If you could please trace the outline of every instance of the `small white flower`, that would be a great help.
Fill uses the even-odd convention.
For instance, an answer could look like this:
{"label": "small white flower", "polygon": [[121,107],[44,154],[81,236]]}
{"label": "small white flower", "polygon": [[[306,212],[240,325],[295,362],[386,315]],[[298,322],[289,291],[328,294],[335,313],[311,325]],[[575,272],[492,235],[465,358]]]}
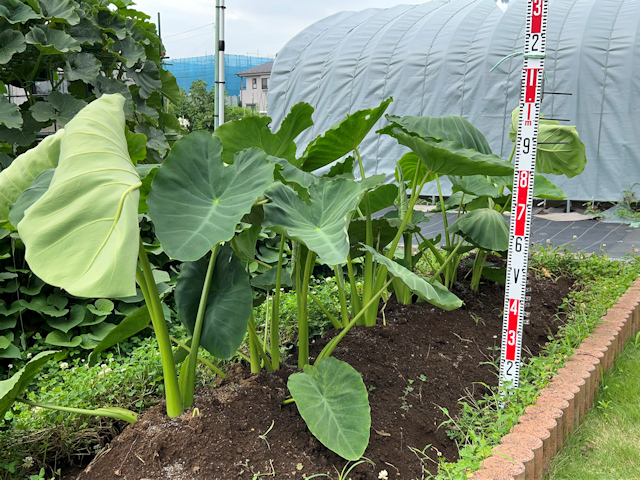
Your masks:
{"label": "small white flower", "polygon": [[114,360],[114,358],[109,358],[109,363],[112,363]]}
{"label": "small white flower", "polygon": [[382,470],[379,472],[378,479],[383,480],[387,480],[388,478],[388,473],[386,470]]}
{"label": "small white flower", "polygon": [[356,282],[356,286],[362,286],[362,282]]}
{"label": "small white flower", "polygon": [[577,235],[573,235],[573,240],[576,240],[578,238]]}
{"label": "small white flower", "polygon": [[333,287],[334,288],[332,289],[337,291],[338,290],[338,286],[337,285]]}
{"label": "small white flower", "polygon": [[32,409],[33,414],[34,413],[37,413],[41,411],[42,409],[42,408],[37,406]]}
{"label": "small white flower", "polygon": [[104,370],[104,373],[107,374],[112,373],[113,370],[110,368],[108,368]]}
{"label": "small white flower", "polygon": [[120,371],[121,373],[126,371],[128,369],[125,368],[124,368],[120,369]]}
{"label": "small white flower", "polygon": [[[28,353],[27,356],[27,358],[28,360],[32,358],[33,356],[33,354],[32,353]],[[32,457],[28,457],[26,458],[30,458]]]}
{"label": "small white flower", "polygon": [[105,372],[103,371],[105,370],[100,370],[102,371],[98,372],[98,375],[100,378],[104,377]]}
{"label": "small white flower", "polygon": [[66,362],[61,362],[60,364],[60,368],[61,370],[65,370],[69,368],[69,364]]}
{"label": "small white flower", "polygon": [[329,283],[333,282],[334,278],[333,280],[333,277],[327,277],[326,279],[325,277],[325,282]]}
{"label": "small white flower", "polygon": [[103,370],[107,368],[107,365],[105,364],[101,364],[101,367]]}
{"label": "small white flower", "polygon": [[10,371],[13,367],[13,365],[11,364],[10,365],[9,363],[8,368]]}
{"label": "small white flower", "polygon": [[84,363],[85,361],[85,359],[80,360]]}
{"label": "small white flower", "polygon": [[23,461],[23,465],[25,468],[29,468],[33,466],[34,464],[34,462],[33,457],[30,456],[26,456]]}
{"label": "small white flower", "polygon": [[605,245],[603,242],[602,247],[606,247],[606,243]]}
{"label": "small white flower", "polygon": [[547,244],[551,244],[551,240],[549,239],[547,239],[546,242]]}

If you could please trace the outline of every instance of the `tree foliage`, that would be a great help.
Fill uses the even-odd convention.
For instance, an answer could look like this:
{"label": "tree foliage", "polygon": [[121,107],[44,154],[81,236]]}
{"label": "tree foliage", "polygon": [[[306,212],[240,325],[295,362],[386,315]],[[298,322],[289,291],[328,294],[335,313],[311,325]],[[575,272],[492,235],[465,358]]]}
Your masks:
{"label": "tree foliage", "polygon": [[11,102],[4,98],[0,103],[0,133],[1,151],[19,153],[35,145],[38,132],[53,126],[62,127],[91,100],[109,93],[121,93],[126,99],[127,124],[130,130],[147,135],[147,160],[158,161],[170,148],[163,134],[167,129],[178,129],[177,119],[163,112],[163,96],[177,102],[179,90],[172,74],[162,68],[162,46],[149,16],[130,7],[132,0],[0,0],[0,93],[8,93],[8,85],[14,86],[13,95],[19,92],[21,96]]}

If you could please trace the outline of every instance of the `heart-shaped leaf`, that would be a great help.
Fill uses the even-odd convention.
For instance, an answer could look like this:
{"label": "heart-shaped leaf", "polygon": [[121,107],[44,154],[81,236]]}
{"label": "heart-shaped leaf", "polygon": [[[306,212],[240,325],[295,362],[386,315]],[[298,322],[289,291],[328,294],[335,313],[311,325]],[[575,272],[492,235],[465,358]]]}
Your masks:
{"label": "heart-shaped leaf", "polygon": [[359,203],[366,188],[362,184],[343,178],[332,179],[324,177],[309,187],[310,203],[307,203],[298,196],[293,189],[278,182],[268,189],[264,194],[272,201],[264,206],[265,216],[264,225],[303,243],[318,255],[320,261],[329,265],[336,265],[346,262],[349,246],[347,230],[353,211]]}
{"label": "heart-shaped leaf", "polygon": [[0,124],[4,125],[8,128],[19,128],[22,126],[23,122],[22,116],[19,108],[17,104],[10,102],[6,96],[0,94]]}
{"label": "heart-shaped leaf", "polygon": [[387,109],[393,99],[389,98],[381,103],[377,108],[361,110],[347,116],[324,133],[309,143],[301,160],[303,170],[310,172],[318,169],[340,158],[354,150],[363,140]]}
{"label": "heart-shaped leaf", "polygon": [[76,10],[78,10],[78,6],[73,0],[39,0],[39,2],[43,8],[43,16],[49,20],[56,21],[61,21],[71,25],[79,24],[80,18]]}
{"label": "heart-shaped leaf", "polygon": [[371,421],[367,390],[360,374],[347,363],[331,357],[320,360],[316,365],[306,365],[303,373],[294,373],[289,377],[287,385],[296,403],[297,408],[312,434],[325,446],[347,460],[355,461],[362,457],[369,441]]}
{"label": "heart-shaped leaf", "polygon": [[70,52],[76,52],[81,50],[81,45],[73,37],[61,30],[52,28],[47,25],[41,25],[39,26],[32,26],[30,31],[26,34],[25,39],[28,44],[34,44],[44,55],[52,55]]}
{"label": "heart-shaped leaf", "polygon": [[[252,292],[248,275],[241,263],[228,244],[220,249],[214,268],[210,290],[208,295],[201,336],[201,345],[215,357],[223,359],[231,358],[243,342],[252,310]],[[181,272],[175,292],[175,296],[179,319],[192,334],[207,270],[209,259],[205,257],[195,262],[186,263]]]}
{"label": "heart-shaped leaf", "polygon": [[133,79],[136,85],[140,87],[139,93],[142,98],[146,99],[150,97],[152,93],[162,88],[162,82],[160,76],[160,72],[157,65],[152,60],[148,60],[143,63],[141,68],[127,68],[126,71],[128,76]]}
{"label": "heart-shaped leaf", "polygon": [[[399,182],[401,177],[398,171],[398,167],[401,169],[403,181],[408,182],[408,188],[414,188],[414,179],[417,178],[416,183],[422,182],[423,178],[429,173],[425,181],[427,183],[435,179],[435,174],[428,172],[427,167],[414,152],[408,152],[398,161],[395,173],[395,179]],[[417,177],[416,174],[416,169],[418,169]]]}
{"label": "heart-shaped leaf", "polygon": [[249,213],[253,204],[273,181],[274,165],[266,161],[266,153],[254,148],[238,153],[232,165],[225,166],[221,154],[222,146],[219,140],[206,131],[192,133],[176,142],[171,152],[156,174],[152,184],[152,190],[147,201],[150,216],[154,223],[157,235],[167,254],[173,258],[185,261],[198,260],[217,243],[230,240],[234,235],[236,226],[245,214]]}
{"label": "heart-shaped leaf", "polygon": [[0,382],[0,419],[3,419],[5,414],[9,409],[16,399],[26,388],[31,382],[38,372],[58,351],[46,351],[37,354],[23,367],[11,377]]}
{"label": "heart-shaped leaf", "polygon": [[[376,250],[381,252],[388,245],[393,241],[398,231],[399,225],[394,226],[390,224],[389,220],[382,218],[372,219],[372,223],[373,237],[374,241],[373,246]],[[360,248],[360,244],[364,244],[366,240],[366,220],[362,219],[355,219],[350,222],[348,229],[350,248],[350,254],[351,260],[365,254]]]}
{"label": "heart-shaped leaf", "polygon": [[79,346],[82,342],[82,337],[78,335],[79,336],[75,336],[70,332],[64,333],[60,331],[54,331],[49,333],[45,339],[45,343],[55,346],[71,348]]}
{"label": "heart-shaped leaf", "polygon": [[40,18],[41,16],[23,2],[8,0],[0,2],[0,18],[5,18],[9,24],[24,23],[32,19]]}
{"label": "heart-shaped leaf", "polygon": [[507,223],[502,214],[493,209],[485,208],[480,208],[469,212],[461,216],[452,224],[446,229],[450,233],[456,233],[462,236],[466,240],[482,249],[490,251],[507,251],[509,242],[509,228]]}
{"label": "heart-shaped leaf", "polygon": [[457,142],[448,140],[438,140],[430,138],[424,139],[406,132],[399,127],[391,125],[379,131],[397,139],[399,143],[410,148],[426,166],[428,172],[443,175],[508,175],[513,173],[513,165],[497,156],[492,154],[485,154],[473,149],[466,148]]}
{"label": "heart-shaped leaf", "polygon": [[492,152],[488,142],[482,133],[475,126],[465,119],[459,116],[429,117],[409,116],[397,117],[399,116],[386,115],[389,122],[398,126],[407,132],[414,133],[425,139],[430,138],[438,140],[448,140],[453,141],[468,149],[472,149],[485,154],[491,154]]}
{"label": "heart-shaped leaf", "polygon": [[46,122],[50,120],[54,120],[61,126],[65,125],[83,108],[87,105],[83,100],[79,100],[69,94],[64,94],[57,91],[53,91],[48,95],[47,100],[38,102],[31,106],[30,110],[35,120],[42,122]]}
{"label": "heart-shaped leaf", "polygon": [[76,296],[95,297],[124,297],[135,295],[135,271],[137,262],[139,238],[137,217],[140,180],[129,157],[124,130],[125,122],[123,111],[124,99],[121,95],[105,95],[84,108],[67,126],[65,136],[60,146],[60,161],[48,190],[41,198],[28,209],[19,225],[19,233],[26,246],[26,259],[34,273],[48,283],[65,289]]}
{"label": "heart-shaped leaf", "polygon": [[67,80],[71,81],[81,80],[88,84],[95,80],[100,72],[101,64],[99,60],[91,53],[82,52],[84,53],[70,54],[66,55],[66,64],[64,68],[65,76]]}
{"label": "heart-shaped leaf", "polygon": [[420,277],[401,265],[379,253],[364,244],[362,248],[371,253],[376,261],[384,265],[388,270],[390,274],[399,279],[421,298],[438,307],[448,311],[456,309],[462,306],[462,301],[456,296],[439,283],[432,284]]}
{"label": "heart-shaped leaf", "polygon": [[76,304],[71,307],[69,317],[67,318],[57,318],[47,319],[47,323],[50,327],[63,332],[63,333],[67,333],[73,328],[79,325],[84,321],[86,312],[86,308],[84,306]]}
{"label": "heart-shaped leaf", "polygon": [[46,138],[36,147],[18,156],[9,167],[0,172],[0,224],[5,223],[8,219],[9,211],[10,206],[15,202],[23,191],[29,187],[37,176],[45,170],[54,168],[58,165],[60,150],[60,141],[65,134],[65,130],[60,130],[55,134]]}
{"label": "heart-shaped leaf", "polygon": [[214,132],[214,136],[220,139],[224,148],[222,156],[225,162],[231,163],[235,154],[248,148],[255,147],[259,148],[269,155],[287,160],[297,166],[295,162],[296,148],[294,141],[299,134],[313,124],[311,117],[313,109],[308,103],[299,103],[292,107],[277,133],[272,134],[268,126],[271,122],[271,117],[249,117],[236,121],[223,124]]}
{"label": "heart-shaped leaf", "polygon": [[10,29],[6,29],[0,33],[0,65],[8,63],[14,54],[24,52],[26,48],[25,36],[19,31]]}
{"label": "heart-shaped leaf", "polygon": [[448,177],[452,184],[452,192],[461,192],[476,196],[486,196],[495,197],[500,194],[500,186],[496,184],[484,175],[460,176],[450,176]]}

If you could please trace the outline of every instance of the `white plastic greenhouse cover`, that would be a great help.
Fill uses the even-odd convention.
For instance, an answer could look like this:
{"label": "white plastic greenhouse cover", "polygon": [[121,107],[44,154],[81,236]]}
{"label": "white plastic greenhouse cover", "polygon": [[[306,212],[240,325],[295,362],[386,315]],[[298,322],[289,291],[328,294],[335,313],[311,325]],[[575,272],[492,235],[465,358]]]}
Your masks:
{"label": "white plastic greenhouse cover", "polygon": [[[387,112],[396,115],[462,115],[483,132],[495,153],[506,159],[510,156],[513,145],[508,136],[510,113],[518,105],[523,59],[519,56],[505,61],[490,74],[490,69],[504,56],[523,49],[526,0],[512,1],[505,13],[491,0],[451,0],[335,14],[314,24],[288,42],[278,54],[272,71],[268,105],[274,128],[278,127],[292,106],[304,100],[314,106],[314,127],[297,139],[299,148],[343,118],[347,113],[376,106],[391,95],[394,99]],[[545,68],[549,79],[545,91],[573,93],[570,95],[545,95],[541,113],[549,118],[571,119],[567,124],[576,125],[587,152],[587,166],[583,174],[573,178],[549,176],[573,200],[616,200],[640,178],[640,0],[550,0]],[[394,172],[395,162],[407,150],[390,137],[370,134],[361,147],[367,174]],[[383,117],[375,130],[387,123]],[[426,186],[423,194],[434,194]]]}

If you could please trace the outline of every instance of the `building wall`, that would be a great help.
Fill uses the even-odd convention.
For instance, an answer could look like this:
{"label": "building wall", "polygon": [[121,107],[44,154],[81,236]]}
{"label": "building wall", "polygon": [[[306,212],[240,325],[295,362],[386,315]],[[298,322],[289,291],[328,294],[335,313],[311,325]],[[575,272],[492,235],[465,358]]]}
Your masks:
{"label": "building wall", "polygon": [[263,114],[267,114],[267,106],[268,88],[262,88],[265,86],[264,82],[268,85],[270,74],[264,74],[254,76],[242,77],[241,103],[243,107],[255,108],[259,112]]}
{"label": "building wall", "polygon": [[[165,66],[176,77],[179,87],[188,91],[192,82],[201,79],[206,81],[209,86],[213,87],[215,80],[215,56],[209,54],[208,56],[174,59],[169,60]],[[240,78],[235,75],[242,71],[265,63],[273,60],[273,58],[263,57],[257,57],[242,55],[225,55],[225,89],[228,96],[239,96],[241,88]]]}

